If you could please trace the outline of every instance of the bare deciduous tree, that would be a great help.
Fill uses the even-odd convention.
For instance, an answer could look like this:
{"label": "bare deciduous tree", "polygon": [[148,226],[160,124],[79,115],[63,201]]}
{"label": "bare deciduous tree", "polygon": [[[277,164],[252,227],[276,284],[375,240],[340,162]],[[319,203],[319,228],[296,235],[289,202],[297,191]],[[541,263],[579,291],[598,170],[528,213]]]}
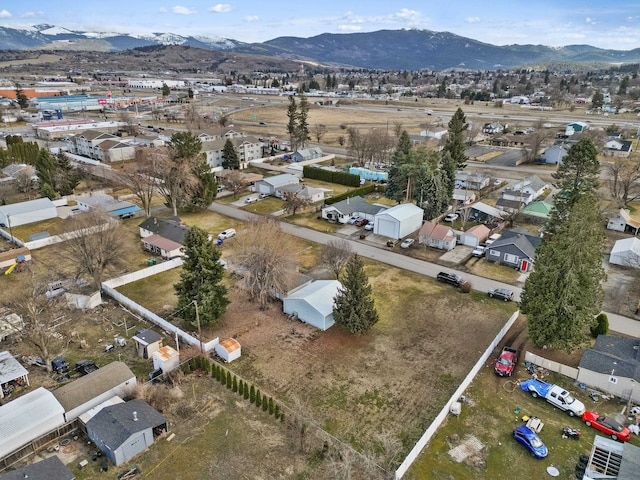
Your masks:
{"label": "bare deciduous tree", "polygon": [[133,135],[137,133],[137,127],[131,114],[127,110],[121,110],[118,115],[120,122],[124,123],[124,128],[128,135]]}
{"label": "bare deciduous tree", "polygon": [[159,181],[157,186],[159,192],[164,198],[166,203],[172,210],[174,216],[178,215],[178,207],[187,203],[191,194],[198,187],[198,179],[195,173],[195,158],[173,158],[167,152],[163,155],[158,155],[154,163],[155,171],[155,176]]}
{"label": "bare deciduous tree", "polygon": [[320,258],[321,263],[329,267],[337,279],[353,252],[351,245],[347,240],[341,239],[335,239],[328,242],[323,247]]}
{"label": "bare deciduous tree", "polygon": [[326,125],[322,124],[316,124],[313,128],[314,135],[316,139],[316,140],[319,144],[322,138],[328,131],[328,129]]}
{"label": "bare deciduous tree", "polygon": [[35,190],[35,184],[33,180],[33,174],[32,174],[25,170],[21,170],[15,174],[15,185],[19,192],[28,194],[30,199],[30,193]]}
{"label": "bare deciduous tree", "polygon": [[609,176],[608,180],[611,196],[618,202],[618,206],[622,207],[628,203],[640,197],[640,187],[638,183],[640,180],[640,172],[636,163],[624,158],[616,158],[611,161],[605,163],[604,168]]}
{"label": "bare deciduous tree", "polygon": [[283,196],[284,202],[283,208],[285,212],[294,215],[300,210],[311,204],[310,198],[306,197],[299,194],[301,192],[284,192]]}
{"label": "bare deciduous tree", "polygon": [[243,177],[241,173],[237,171],[231,171],[222,179],[222,183],[226,189],[232,191],[235,199],[239,193],[243,191],[247,188],[247,184]]}
{"label": "bare deciduous tree", "polygon": [[156,162],[161,161],[163,154],[166,154],[166,150],[162,149],[148,148],[138,148],[135,152],[135,163],[127,166],[120,170],[114,170],[114,178],[117,183],[129,189],[135,195],[138,200],[147,217],[149,217],[152,200],[158,186],[158,181],[155,176],[157,172]]}
{"label": "bare deciduous tree", "polygon": [[127,254],[129,246],[126,240],[127,233],[120,222],[103,211],[93,209],[87,212],[70,217],[68,224],[69,232],[62,235],[65,240],[60,255],[72,262],[76,269],[76,278],[87,277],[93,287],[99,291],[104,275],[116,272],[127,264]]}
{"label": "bare deciduous tree", "polygon": [[292,239],[282,231],[278,221],[269,217],[262,217],[249,225],[242,235],[238,235],[233,252],[232,261],[242,267],[244,274],[242,284],[253,298],[258,301],[262,310],[267,307],[270,297],[286,293],[291,286],[296,274],[296,257]]}

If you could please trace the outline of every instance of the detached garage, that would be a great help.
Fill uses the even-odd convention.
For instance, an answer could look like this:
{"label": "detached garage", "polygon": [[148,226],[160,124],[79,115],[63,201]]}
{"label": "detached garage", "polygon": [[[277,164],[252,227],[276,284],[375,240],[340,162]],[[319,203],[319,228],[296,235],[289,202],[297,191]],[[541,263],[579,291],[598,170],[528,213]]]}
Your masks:
{"label": "detached garage", "polygon": [[168,431],[168,422],[162,415],[141,399],[137,399],[127,402],[105,407],[86,423],[87,434],[100,450],[116,465],[120,465],[126,462],[153,444],[156,437]]}
{"label": "detached garage", "polygon": [[227,363],[228,363],[240,357],[241,355],[241,346],[237,340],[233,338],[229,338],[215,345],[215,353]]}
{"label": "detached garage", "polygon": [[295,290],[283,299],[283,309],[285,314],[295,316],[300,320],[324,331],[331,327],[334,323],[333,314],[334,299],[341,287],[340,281],[335,280],[319,280]]}
{"label": "detached garage", "polygon": [[0,226],[8,228],[39,222],[57,217],[57,212],[55,204],[48,198],[41,198],[39,199],[1,206],[0,209]]}
{"label": "detached garage", "polygon": [[374,219],[374,234],[385,236],[396,240],[404,237],[420,229],[422,225],[424,212],[420,207],[410,203],[401,204],[383,211],[377,214]]}

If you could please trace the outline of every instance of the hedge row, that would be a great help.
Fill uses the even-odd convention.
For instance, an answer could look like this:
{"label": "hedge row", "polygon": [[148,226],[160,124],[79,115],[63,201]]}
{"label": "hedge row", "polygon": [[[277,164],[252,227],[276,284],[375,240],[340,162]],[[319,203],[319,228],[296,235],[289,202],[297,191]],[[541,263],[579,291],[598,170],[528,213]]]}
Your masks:
{"label": "hedge row", "polygon": [[334,183],[347,186],[358,187],[360,184],[360,176],[350,173],[333,171],[310,166],[303,166],[303,176],[307,178],[325,181],[330,183]]}
{"label": "hedge row", "polygon": [[284,413],[279,404],[275,403],[272,397],[268,397],[253,385],[249,386],[249,384],[241,379],[239,381],[236,375],[216,363],[212,363],[208,358],[202,356],[198,356],[192,358],[183,365],[183,373],[188,374],[196,370],[204,371],[211,374],[212,378],[218,381],[232,391],[251,403],[272,415],[277,419],[284,421]]}
{"label": "hedge row", "polygon": [[330,205],[352,197],[358,196],[362,196],[370,193],[377,189],[377,185],[373,184],[369,184],[350,191],[325,199],[325,205]]}

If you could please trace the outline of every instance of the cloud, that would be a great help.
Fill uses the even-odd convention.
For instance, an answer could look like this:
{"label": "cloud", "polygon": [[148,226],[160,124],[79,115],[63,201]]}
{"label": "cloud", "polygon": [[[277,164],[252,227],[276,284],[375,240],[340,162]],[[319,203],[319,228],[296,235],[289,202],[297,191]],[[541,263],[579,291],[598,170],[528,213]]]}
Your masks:
{"label": "cloud", "polygon": [[12,17],[12,15],[9,11],[5,10],[1,10],[0,13],[0,18],[8,18]]}
{"label": "cloud", "polygon": [[252,16],[245,16],[243,20],[248,23],[258,22],[260,20],[258,16],[254,15],[250,15]]}
{"label": "cloud", "polygon": [[229,4],[217,4],[214,6],[209,8],[208,10],[209,12],[220,13],[227,13],[233,10],[233,7]]}
{"label": "cloud", "polygon": [[337,30],[345,32],[357,32],[362,30],[362,27],[361,27],[357,25],[338,25]]}
{"label": "cloud", "polygon": [[24,12],[21,16],[21,18],[29,18],[40,17],[44,16],[44,12],[42,11],[30,11],[28,12]]}
{"label": "cloud", "polygon": [[421,16],[419,12],[405,8],[403,8],[398,12],[389,17],[394,20],[402,20],[406,21],[415,22],[419,20]]}
{"label": "cloud", "polygon": [[595,25],[599,23],[595,19],[588,17],[586,17],[585,20],[586,23],[591,25]]}
{"label": "cloud", "polygon": [[174,6],[172,9],[173,13],[183,15],[190,15],[195,14],[198,12],[194,9],[188,8],[189,7],[179,6]]}
{"label": "cloud", "polygon": [[476,16],[477,17],[467,17],[465,20],[466,23],[470,23],[471,24],[480,22],[480,18]]}

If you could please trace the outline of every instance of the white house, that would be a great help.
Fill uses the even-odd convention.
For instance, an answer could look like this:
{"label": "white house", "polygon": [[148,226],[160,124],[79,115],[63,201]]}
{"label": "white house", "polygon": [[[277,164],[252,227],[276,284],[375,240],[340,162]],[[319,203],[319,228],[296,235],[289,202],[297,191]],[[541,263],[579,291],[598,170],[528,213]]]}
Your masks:
{"label": "white house", "polygon": [[419,232],[419,236],[418,243],[428,245],[426,246],[449,251],[456,247],[456,235],[453,229],[448,226],[427,221],[424,223]]}
{"label": "white house", "polygon": [[564,147],[557,145],[553,145],[545,150],[541,156],[542,161],[547,164],[553,164],[558,165],[562,164],[563,158],[569,153]]}
{"label": "white house", "polygon": [[374,217],[374,234],[385,236],[394,239],[400,239],[420,229],[422,225],[424,211],[419,207],[411,203],[405,203],[390,208],[380,212]]}
{"label": "white house", "polygon": [[317,203],[323,201],[325,197],[325,192],[328,190],[294,184],[291,184],[280,187],[276,189],[275,196],[284,200],[286,194],[293,194],[298,197],[307,199],[311,203]]}
{"label": "white house", "polygon": [[521,202],[527,205],[541,197],[549,186],[547,182],[545,182],[536,176],[531,176],[515,184],[509,189],[503,191],[502,196],[503,199]]}
{"label": "white house", "polygon": [[15,227],[27,224],[35,223],[57,217],[56,205],[47,197],[13,204],[0,206],[0,227],[5,228]]}
{"label": "white house", "polygon": [[387,207],[379,205],[375,205],[367,202],[361,197],[355,196],[327,206],[322,209],[322,218],[327,220],[334,221],[343,224],[353,217],[358,217],[366,219],[370,222],[374,221],[375,215],[381,211],[386,209]]}
{"label": "white house", "polygon": [[295,315],[300,320],[324,331],[331,327],[334,323],[333,314],[334,299],[341,287],[341,283],[336,280],[317,280],[289,293],[283,300],[283,310],[286,315]]}
{"label": "white house", "polygon": [[611,230],[631,233],[637,236],[640,230],[640,219],[633,218],[628,210],[620,209],[617,216],[609,219],[608,221],[607,228]]}
{"label": "white house", "polygon": [[616,241],[610,253],[609,263],[622,266],[627,266],[635,268],[640,268],[640,239],[633,237],[623,239]]}
{"label": "white house", "polygon": [[266,177],[261,180],[255,182],[254,187],[254,191],[258,193],[263,193],[269,195],[275,195],[277,190],[287,185],[297,185],[300,183],[300,179],[296,176],[291,174],[280,174],[270,177]]}

